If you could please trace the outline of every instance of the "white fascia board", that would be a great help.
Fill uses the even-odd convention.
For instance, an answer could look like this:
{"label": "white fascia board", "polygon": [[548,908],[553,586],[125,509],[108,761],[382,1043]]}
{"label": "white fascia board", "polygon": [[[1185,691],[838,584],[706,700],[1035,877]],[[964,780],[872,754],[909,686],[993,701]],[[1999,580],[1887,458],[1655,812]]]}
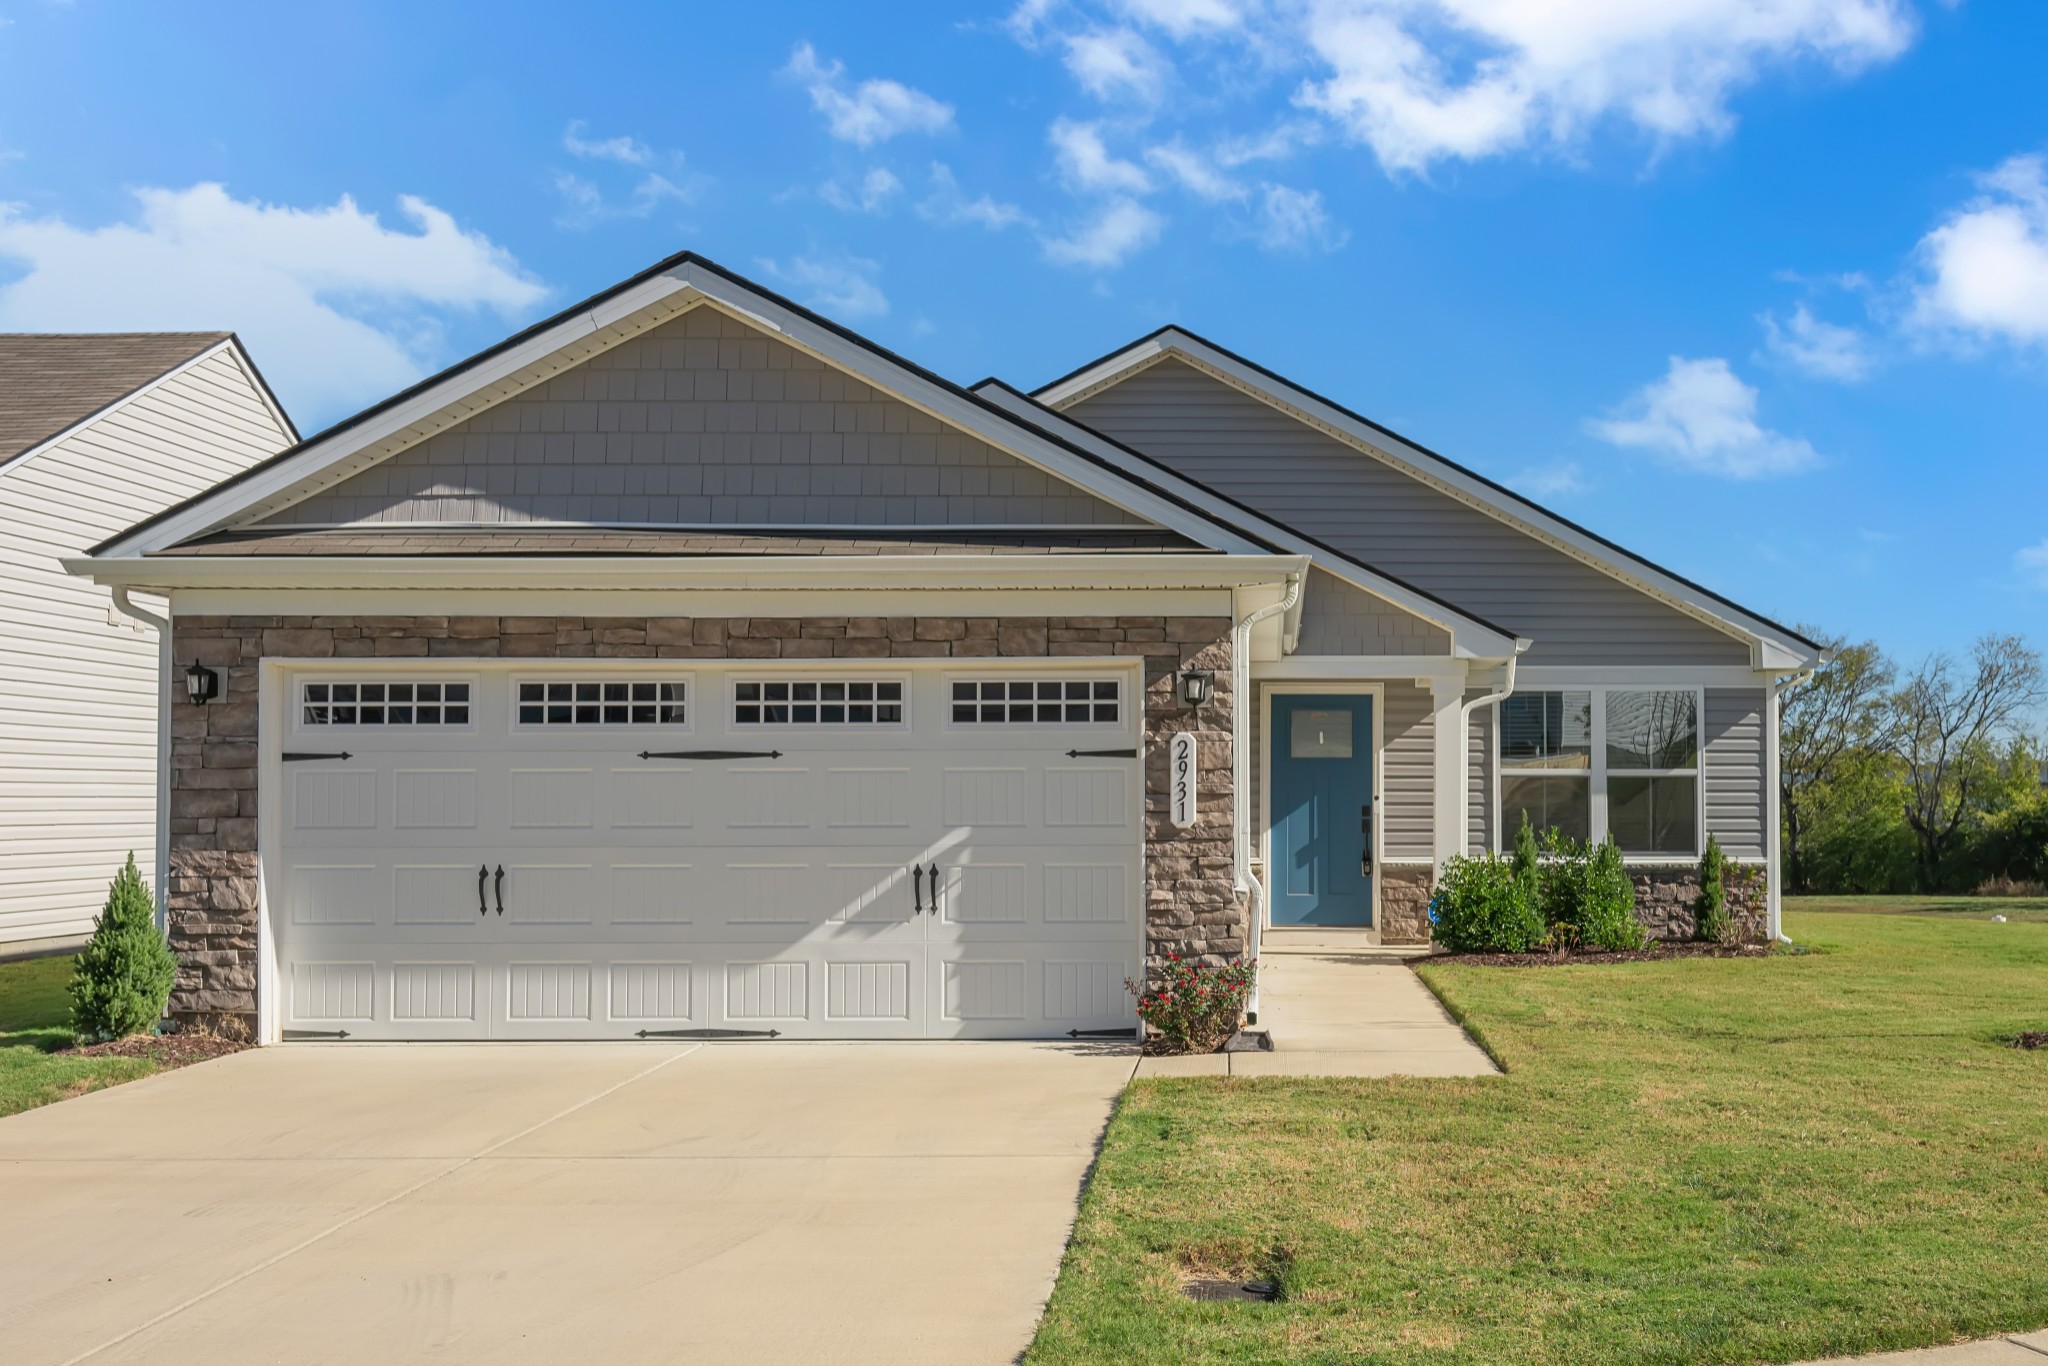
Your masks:
{"label": "white fascia board", "polygon": [[[223,350],[236,351],[232,336],[207,347],[149,381],[0,464],[0,478],[24,466],[142,398]],[[280,415],[280,429],[287,432],[291,430],[289,423],[282,420]],[[262,393],[262,387],[251,378],[252,387]]]}
{"label": "white fascia board", "polygon": [[[1476,657],[1499,657],[1515,654],[1518,640],[1358,563],[1313,544],[1292,529],[1170,471],[1147,466],[1143,476],[1173,486],[1176,492],[1215,517],[1247,525],[1266,539],[1310,560],[1316,567],[1452,634],[1455,652]],[[1131,455],[1083,425],[1056,414],[1050,415],[999,384],[986,384],[973,391],[995,404],[1035,423],[1058,422],[1063,436],[1123,470],[1137,466]]]}
{"label": "white fascia board", "polygon": [[[831,365],[922,410],[950,426],[969,433],[1034,466],[1161,527],[1176,531],[1203,545],[1233,553],[1264,554],[1264,547],[1232,530],[1232,519],[1190,510],[1179,487],[1171,498],[1144,486],[1165,484],[1152,471],[1108,470],[1027,427],[1020,427],[986,408],[987,395],[964,396],[960,391],[914,372],[824,326],[693,263],[678,268],[706,298],[773,332]],[[1018,419],[1036,426],[1043,417],[1018,410]]]}
{"label": "white fascia board", "polygon": [[1669,688],[1686,687],[1745,688],[1766,688],[1782,671],[1735,665],[1684,666],[1680,665],[1636,666],[1598,665],[1575,666],[1553,665],[1521,665],[1516,672],[1516,686],[1521,690],[1600,686],[1613,687]]}
{"label": "white fascia board", "polygon": [[1295,655],[1274,661],[1256,661],[1251,665],[1254,681],[1334,681],[1347,679],[1408,680],[1462,679],[1469,677],[1470,665],[1466,659],[1445,655],[1419,656],[1316,656]]}
{"label": "white fascia board", "polygon": [[1618,557],[1610,547],[1532,504],[1507,506],[1499,491],[1474,476],[1344,412],[1293,385],[1279,386],[1269,377],[1188,334],[1170,328],[1036,394],[1047,406],[1062,407],[1118,382],[1169,356],[1187,361],[1334,436],[1410,476],[1720,630],[1750,644],[1757,665],[1769,666],[1765,647],[1778,654],[1805,651],[1800,642],[1785,638],[1779,627],[1712,597],[1647,563]]}
{"label": "white fascia board", "polygon": [[863,556],[859,557],[390,557],[89,557],[64,560],[66,570],[99,583],[164,591],[211,589],[386,589],[715,590],[1008,588],[1082,590],[1111,588],[1230,589],[1285,583],[1288,575],[1306,572],[1301,557],[1264,555],[1074,555],[1022,557]]}
{"label": "white fascia board", "polygon": [[[567,347],[668,299],[674,306],[658,318],[647,318],[649,326],[687,308],[689,300],[672,298],[689,288],[674,271],[652,278],[593,309],[572,315],[545,331],[328,438],[311,437],[292,458],[223,488],[141,533],[106,545],[104,555],[146,554],[218,528],[252,508],[285,495],[370,448],[404,434],[465,399],[514,378]],[[529,384],[549,377],[544,373],[531,376]]]}

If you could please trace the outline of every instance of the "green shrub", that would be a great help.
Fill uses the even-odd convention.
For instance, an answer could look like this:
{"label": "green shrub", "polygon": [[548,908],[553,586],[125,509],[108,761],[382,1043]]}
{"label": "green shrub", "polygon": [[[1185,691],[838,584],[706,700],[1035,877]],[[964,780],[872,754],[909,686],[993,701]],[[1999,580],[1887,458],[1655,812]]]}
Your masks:
{"label": "green shrub", "polygon": [[1522,811],[1520,826],[1515,836],[1512,864],[1517,883],[1528,905],[1541,921],[1542,892],[1540,866],[1540,846],[1526,811]]}
{"label": "green shrub", "polygon": [[1535,948],[1544,938],[1544,924],[1513,861],[1489,853],[1475,856],[1454,856],[1447,860],[1429,907],[1435,940],[1454,952],[1489,953],[1521,953]]}
{"label": "green shrub", "polygon": [[176,959],[155,923],[153,897],[142,881],[132,854],[114,880],[91,939],[77,957],[70,990],[74,1031],[88,1041],[116,1038],[153,1029],[163,1014],[175,977]]}
{"label": "green shrub", "polygon": [[1163,1052],[1214,1053],[1236,1032],[1256,977],[1256,963],[1236,960],[1215,968],[1190,962],[1170,953],[1153,989],[1127,979],[1124,986],[1137,998],[1137,1014],[1155,1037],[1154,1042]]}
{"label": "green shrub", "polygon": [[1610,838],[1595,848],[1554,831],[1547,832],[1544,842],[1546,857],[1541,866],[1541,908],[1550,947],[1567,951],[1578,948],[1620,952],[1641,947],[1647,938],[1634,913],[1634,889],[1619,851]]}
{"label": "green shrub", "polygon": [[1702,941],[1723,944],[1734,942],[1734,927],[1727,909],[1727,893],[1725,883],[1726,859],[1715,837],[1709,834],[1700,865],[1701,890],[1695,901],[1695,938]]}

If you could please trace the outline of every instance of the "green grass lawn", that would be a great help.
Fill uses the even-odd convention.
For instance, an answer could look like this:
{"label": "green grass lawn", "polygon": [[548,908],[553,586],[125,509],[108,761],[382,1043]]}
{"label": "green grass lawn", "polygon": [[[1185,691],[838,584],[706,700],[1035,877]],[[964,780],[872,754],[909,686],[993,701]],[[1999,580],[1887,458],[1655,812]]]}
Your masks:
{"label": "green grass lawn", "polygon": [[73,1042],[67,988],[72,974],[71,955],[0,964],[0,1117],[150,1074],[156,1066],[148,1059],[114,1057],[74,1058],[52,1052]]}
{"label": "green grass lawn", "polygon": [[1831,913],[1918,915],[1988,920],[1994,915],[2005,915],[2009,921],[2048,921],[2048,898],[1898,895],[1877,896],[1827,896],[1787,897],[1785,903],[1786,910]]}
{"label": "green grass lawn", "polygon": [[[1112,1123],[1030,1363],[1334,1362],[1766,1363],[1935,1343],[2048,1325],[2048,1051],[2018,1052],[2001,1041],[2024,1028],[2048,1028],[2048,925],[1902,916],[1794,913],[1787,931],[1815,951],[1759,959],[1511,969],[1433,964],[1423,975],[1510,1068],[1500,1079],[1186,1080],[1134,1084]],[[1278,1277],[1280,1303],[1195,1304],[1177,1293],[1181,1276],[1201,1272]]]}

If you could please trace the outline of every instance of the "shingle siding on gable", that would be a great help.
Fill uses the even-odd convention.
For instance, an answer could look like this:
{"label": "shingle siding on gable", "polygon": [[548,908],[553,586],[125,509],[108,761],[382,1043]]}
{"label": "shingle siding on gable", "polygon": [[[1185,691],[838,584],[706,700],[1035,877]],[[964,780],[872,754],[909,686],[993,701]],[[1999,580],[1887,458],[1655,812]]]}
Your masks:
{"label": "shingle siding on gable", "polygon": [[546,522],[651,525],[829,526],[1138,524],[1140,520],[713,308],[703,307],[648,332],[273,516],[265,524],[488,523]]}
{"label": "shingle siding on gable", "polygon": [[1069,408],[1071,415],[1276,519],[1535,642],[1522,661],[1531,664],[1743,664],[1750,659],[1746,645],[1372,458],[1184,363],[1168,358]]}
{"label": "shingle siding on gable", "polygon": [[1321,569],[1310,571],[1295,654],[1307,655],[1449,655],[1450,632],[1412,615]]}

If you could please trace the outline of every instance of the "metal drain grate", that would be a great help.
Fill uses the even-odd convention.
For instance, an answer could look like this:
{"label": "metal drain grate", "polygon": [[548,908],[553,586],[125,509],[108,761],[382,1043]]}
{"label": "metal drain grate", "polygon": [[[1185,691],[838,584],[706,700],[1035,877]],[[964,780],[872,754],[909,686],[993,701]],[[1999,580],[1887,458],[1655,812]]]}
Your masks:
{"label": "metal drain grate", "polygon": [[1202,1279],[1183,1283],[1182,1293],[1193,1301],[1247,1301],[1270,1302],[1279,1299],[1279,1287],[1272,1282]]}

